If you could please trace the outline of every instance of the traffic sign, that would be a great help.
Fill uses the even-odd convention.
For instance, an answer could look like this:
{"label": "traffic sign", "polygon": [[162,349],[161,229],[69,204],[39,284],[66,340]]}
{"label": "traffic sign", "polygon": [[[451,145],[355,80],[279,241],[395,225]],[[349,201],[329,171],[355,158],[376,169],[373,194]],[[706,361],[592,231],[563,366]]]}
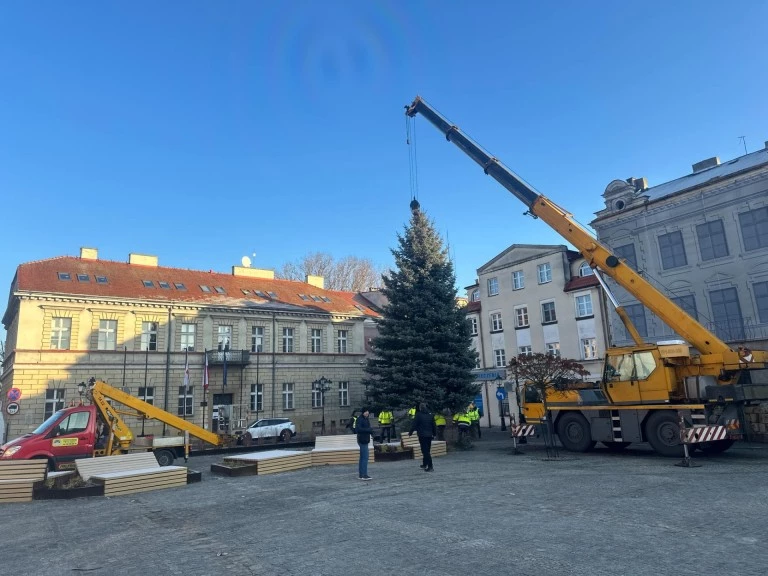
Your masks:
{"label": "traffic sign", "polygon": [[20,409],[19,403],[15,402],[9,402],[6,407],[6,412],[10,415],[14,415],[18,413]]}
{"label": "traffic sign", "polygon": [[506,399],[507,395],[506,389],[502,387],[498,387],[496,391],[496,396],[498,400],[503,401]]}
{"label": "traffic sign", "polygon": [[7,397],[10,402],[16,402],[21,399],[22,393],[20,389],[15,387],[11,387],[7,393]]}

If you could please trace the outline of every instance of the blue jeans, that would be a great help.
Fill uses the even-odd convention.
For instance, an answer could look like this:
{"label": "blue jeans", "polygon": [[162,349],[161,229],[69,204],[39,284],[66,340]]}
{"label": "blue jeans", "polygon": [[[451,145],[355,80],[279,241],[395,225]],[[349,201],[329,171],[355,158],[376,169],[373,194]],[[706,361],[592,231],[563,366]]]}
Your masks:
{"label": "blue jeans", "polygon": [[364,477],[368,475],[367,469],[368,465],[369,451],[369,444],[362,444],[358,442],[360,448],[359,467],[359,476]]}

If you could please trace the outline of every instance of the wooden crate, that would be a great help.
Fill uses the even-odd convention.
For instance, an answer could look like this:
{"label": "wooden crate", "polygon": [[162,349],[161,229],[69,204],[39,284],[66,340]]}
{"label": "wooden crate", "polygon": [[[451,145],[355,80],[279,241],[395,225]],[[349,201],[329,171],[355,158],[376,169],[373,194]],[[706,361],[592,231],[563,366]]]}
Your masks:
{"label": "wooden crate", "polygon": [[142,469],[155,468],[160,468],[153,452],[135,452],[127,454],[79,459],[75,460],[76,469],[83,480],[88,481],[93,475]]}
{"label": "wooden crate", "polygon": [[256,464],[256,474],[259,475],[271,474],[302,469],[312,466],[312,454],[308,451],[272,450],[270,451],[241,454],[224,458],[224,464]]}
{"label": "wooden crate", "polygon": [[[355,464],[359,462],[360,450],[356,435],[338,435],[334,436],[316,436],[315,447],[311,452],[312,465]],[[369,452],[368,463],[374,463],[374,457],[373,440],[371,439],[369,446]]]}
{"label": "wooden crate", "polygon": [[183,486],[187,486],[187,467],[171,466],[157,467],[116,472],[107,472],[91,475],[90,480],[96,484],[104,484],[104,496],[113,496]]}
{"label": "wooden crate", "polygon": [[[401,442],[403,447],[409,447],[413,449],[413,455],[414,459],[419,459],[423,457],[423,454],[416,434],[409,437],[408,433],[404,432],[401,435]],[[444,441],[433,440],[431,444],[431,448],[430,452],[432,457],[438,457],[447,455],[447,443]]]}

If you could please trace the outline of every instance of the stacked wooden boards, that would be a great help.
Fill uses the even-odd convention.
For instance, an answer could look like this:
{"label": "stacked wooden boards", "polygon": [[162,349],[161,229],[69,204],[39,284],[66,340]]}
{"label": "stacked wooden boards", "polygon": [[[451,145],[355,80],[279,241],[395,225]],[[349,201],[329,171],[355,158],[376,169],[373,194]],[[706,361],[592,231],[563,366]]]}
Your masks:
{"label": "stacked wooden boards", "polygon": [[104,485],[104,495],[109,496],[134,493],[173,487],[183,486],[187,485],[187,467],[171,466],[160,467],[152,452],[137,452],[128,454],[84,459],[79,459],[75,461],[78,472],[84,480]]}
{"label": "stacked wooden boards", "polygon": [[[360,452],[360,448],[357,443],[357,435],[348,435],[322,436],[315,437],[315,447],[311,452],[312,465],[354,464],[359,462]],[[371,439],[369,446],[369,450],[368,463],[374,463],[374,457],[373,440]]]}
{"label": "stacked wooden boards", "polygon": [[223,458],[226,465],[256,465],[256,475],[264,475],[296,470],[310,467],[312,464],[312,454],[308,451],[273,450],[269,451],[248,453]]}
{"label": "stacked wooden boards", "polygon": [[[416,434],[409,436],[408,433],[403,432],[401,435],[401,442],[404,449],[409,447],[413,449],[414,459],[418,459],[424,457]],[[446,456],[447,452],[447,445],[445,441],[441,441],[433,440],[431,444],[431,448],[430,452],[432,457]]]}
{"label": "stacked wooden boards", "polygon": [[34,488],[36,483],[42,483],[46,477],[48,463],[47,459],[35,459],[33,460],[6,460],[0,461],[0,503],[19,502],[27,502],[32,501]]}

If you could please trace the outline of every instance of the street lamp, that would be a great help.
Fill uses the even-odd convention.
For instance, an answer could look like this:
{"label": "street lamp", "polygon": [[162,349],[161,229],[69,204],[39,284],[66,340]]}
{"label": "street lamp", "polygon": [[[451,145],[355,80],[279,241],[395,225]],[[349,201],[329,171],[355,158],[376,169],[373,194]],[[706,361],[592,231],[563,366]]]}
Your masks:
{"label": "street lamp", "polygon": [[330,390],[332,381],[322,376],[321,378],[312,382],[312,390],[320,392],[321,396],[322,417],[321,434],[325,436],[325,404],[324,397],[326,392]]}

